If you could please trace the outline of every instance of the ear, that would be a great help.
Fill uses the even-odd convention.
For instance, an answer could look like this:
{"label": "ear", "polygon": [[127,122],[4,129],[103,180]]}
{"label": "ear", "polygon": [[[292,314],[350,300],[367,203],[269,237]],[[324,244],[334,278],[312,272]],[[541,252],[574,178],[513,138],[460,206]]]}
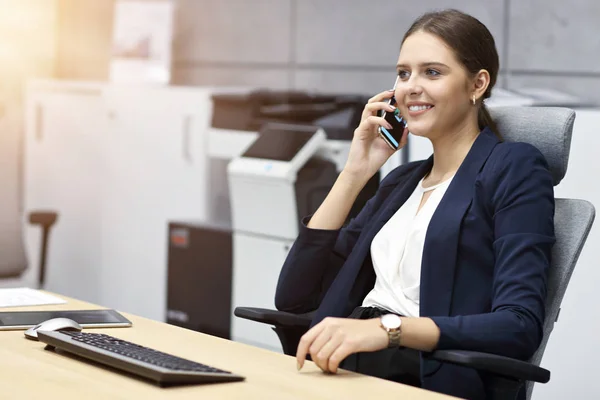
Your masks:
{"label": "ear", "polygon": [[490,83],[490,75],[488,71],[482,68],[475,76],[473,79],[472,88],[471,87],[472,92],[471,97],[474,95],[477,100],[481,99],[488,87]]}

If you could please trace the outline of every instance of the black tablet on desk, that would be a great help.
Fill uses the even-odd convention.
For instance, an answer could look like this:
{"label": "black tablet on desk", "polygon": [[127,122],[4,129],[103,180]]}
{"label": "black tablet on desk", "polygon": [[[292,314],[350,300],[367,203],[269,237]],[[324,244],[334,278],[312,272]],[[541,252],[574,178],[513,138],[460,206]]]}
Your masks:
{"label": "black tablet on desk", "polygon": [[47,320],[55,318],[67,318],[75,321],[85,328],[131,327],[133,323],[116,311],[111,309],[101,309],[99,310],[76,310],[54,311],[30,311],[0,312],[0,330],[16,330],[27,329],[37,325]]}

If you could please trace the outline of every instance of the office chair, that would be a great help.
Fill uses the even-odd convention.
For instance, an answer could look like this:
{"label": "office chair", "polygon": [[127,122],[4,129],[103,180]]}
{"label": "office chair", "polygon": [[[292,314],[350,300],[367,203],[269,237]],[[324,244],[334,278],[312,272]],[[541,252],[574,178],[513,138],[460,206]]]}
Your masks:
{"label": "office chair", "polygon": [[[0,188],[0,279],[18,278],[24,273],[28,265],[25,252],[21,218],[21,212],[19,211],[17,190],[11,190],[11,185],[2,185]],[[33,225],[39,225],[42,229],[42,237],[41,250],[39,264],[38,284],[40,288],[43,287],[45,276],[45,271],[48,241],[50,230],[56,221],[58,216],[56,212],[48,211],[37,211],[29,213],[28,218],[29,223]]]}
{"label": "office chair", "polygon": [[[593,205],[587,201],[572,199],[556,199],[555,218],[555,228],[556,242],[552,251],[552,262],[549,273],[543,338],[540,346],[531,359],[527,362],[496,355],[471,351],[455,350],[436,351],[423,355],[429,358],[472,368],[484,373],[487,399],[516,399],[525,384],[526,398],[530,400],[534,382],[547,383],[550,378],[550,371],[539,367],[548,339],[559,314],[560,306],[568,284],[595,217],[595,210]],[[502,107],[489,110],[505,141],[527,142],[537,147],[544,155],[549,164],[555,187],[563,179],[567,169],[575,111],[566,108],[516,107]],[[294,355],[300,338],[308,329],[314,312],[298,315],[290,313],[257,308],[237,307],[234,314],[239,317],[273,325],[276,333],[279,337],[285,354]]]}

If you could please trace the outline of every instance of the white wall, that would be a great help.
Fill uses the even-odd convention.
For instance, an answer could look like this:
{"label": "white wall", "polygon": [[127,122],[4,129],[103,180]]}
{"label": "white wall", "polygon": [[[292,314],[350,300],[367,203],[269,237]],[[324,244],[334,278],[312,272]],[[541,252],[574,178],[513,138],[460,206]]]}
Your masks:
{"label": "white wall", "polygon": [[[573,274],[564,298],[559,319],[549,340],[541,366],[551,371],[551,381],[547,384],[534,386],[533,399],[589,399],[600,398],[600,389],[596,383],[597,375],[597,361],[600,357],[600,340],[598,336],[600,329],[600,312],[598,306],[598,284],[600,280],[600,270],[597,266],[600,258],[600,224],[597,217],[595,224],[592,228]],[[600,121],[600,111],[591,111],[577,110],[567,175],[555,190],[555,197],[584,199],[593,203],[600,212],[600,186],[596,183],[600,165],[598,154],[600,143],[598,128]]]}

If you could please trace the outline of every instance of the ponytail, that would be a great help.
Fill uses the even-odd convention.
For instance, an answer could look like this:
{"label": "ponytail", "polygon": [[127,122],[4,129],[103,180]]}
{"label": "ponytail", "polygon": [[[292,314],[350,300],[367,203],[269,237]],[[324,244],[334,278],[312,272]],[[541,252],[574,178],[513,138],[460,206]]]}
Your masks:
{"label": "ponytail", "polygon": [[491,129],[493,133],[497,136],[500,141],[503,141],[502,135],[500,133],[485,104],[482,102],[478,112],[478,124],[480,130],[487,126]]}

